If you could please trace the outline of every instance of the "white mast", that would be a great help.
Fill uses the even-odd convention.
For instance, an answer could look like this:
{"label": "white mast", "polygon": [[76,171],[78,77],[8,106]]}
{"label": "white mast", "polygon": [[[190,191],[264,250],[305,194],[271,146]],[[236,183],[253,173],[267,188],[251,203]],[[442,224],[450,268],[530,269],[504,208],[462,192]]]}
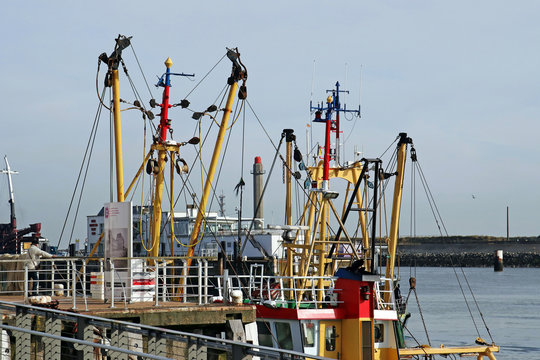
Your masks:
{"label": "white mast", "polygon": [[10,168],[8,160],[7,155],[4,156],[6,166],[6,170],[0,170],[0,174],[1,173],[7,174],[8,178],[8,185],[9,189],[10,197],[9,201],[11,210],[11,221],[13,226],[15,226],[14,219],[15,221],[15,219],[14,196],[12,182],[11,174],[18,174],[18,172],[16,171],[12,171]]}

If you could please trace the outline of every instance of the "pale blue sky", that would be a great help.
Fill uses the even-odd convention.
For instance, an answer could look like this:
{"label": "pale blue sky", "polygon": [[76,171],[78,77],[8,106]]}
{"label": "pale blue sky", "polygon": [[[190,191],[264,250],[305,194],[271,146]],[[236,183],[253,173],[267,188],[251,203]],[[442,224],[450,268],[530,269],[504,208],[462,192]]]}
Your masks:
{"label": "pale blue sky", "polygon": [[[540,197],[537,186],[540,180],[538,136],[540,46],[538,42],[540,5],[537,1],[376,1],[344,1],[324,2],[302,1],[215,1],[203,2],[93,1],[5,2],[0,17],[2,40],[0,99],[3,103],[0,155],[8,154],[12,168],[21,172],[13,178],[19,227],[41,220],[44,233],[54,244],[58,239],[96,109],[95,75],[99,53],[112,51],[117,34],[133,36],[133,45],[147,78],[152,83],[164,70],[163,61],[170,56],[174,62],[173,72],[195,72],[197,81],[218,61],[227,47],[238,47],[249,71],[248,98],[276,142],[283,128],[294,127],[303,145],[313,79],[314,100],[323,100],[324,92],[338,80],[352,92],[346,101],[353,108],[361,97],[362,119],[357,122],[347,146],[349,153],[354,143],[370,157],[378,156],[402,130],[413,138],[420,160],[450,234],[506,235],[506,206],[510,206],[511,235],[539,235]],[[92,168],[74,237],[84,239],[86,216],[97,212],[109,196],[107,117],[103,117]],[[142,155],[141,121],[139,116],[125,115],[123,124],[127,183]],[[252,116],[248,119],[244,177],[250,182],[251,160],[260,154],[268,170],[273,153]],[[225,61],[190,99],[202,109],[214,101],[230,70]],[[237,202],[232,190],[240,175],[238,159],[229,154],[231,162],[218,189],[227,195],[227,212],[233,215]],[[195,125],[187,113],[174,108],[170,116],[175,122],[175,139],[190,138]],[[425,236],[439,233],[428,212],[419,205],[417,232]],[[282,202],[267,199],[264,212],[268,222],[282,222]],[[131,50],[124,57],[143,97],[149,99]],[[8,222],[7,187],[5,176],[0,179],[0,222]],[[195,84],[174,78],[172,97],[180,100]],[[402,235],[409,234],[408,202],[404,204]],[[251,211],[251,188],[246,189],[247,213]],[[185,151],[186,160],[193,158],[193,150]],[[159,99],[159,92],[152,86],[153,95]]]}

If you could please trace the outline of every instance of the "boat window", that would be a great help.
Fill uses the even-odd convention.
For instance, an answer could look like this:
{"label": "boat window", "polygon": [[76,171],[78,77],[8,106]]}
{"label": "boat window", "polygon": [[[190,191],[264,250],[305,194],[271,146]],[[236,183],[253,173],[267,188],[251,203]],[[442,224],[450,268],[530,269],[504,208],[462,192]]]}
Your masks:
{"label": "boat window", "polygon": [[304,342],[303,340],[304,346],[305,347],[313,347],[315,344],[315,324],[310,322],[308,323],[302,323],[303,336]]}
{"label": "boat window", "polygon": [[330,325],[332,326],[326,326],[325,343],[326,341],[326,351],[335,351],[336,347],[336,326]]}
{"label": "boat window", "polygon": [[270,323],[263,321],[257,321],[258,337],[258,341],[261,346],[273,347],[272,338],[270,328]]}
{"label": "boat window", "polygon": [[188,235],[188,227],[187,223],[183,222],[175,222],[174,227],[175,235]]}
{"label": "boat window", "polygon": [[285,322],[276,322],[275,324],[277,339],[278,344],[281,349],[292,350],[293,350],[292,334],[291,331],[290,324]]}
{"label": "boat window", "polygon": [[372,339],[372,325],[371,321],[363,321],[362,324],[362,359],[365,360],[372,360],[373,358]]}
{"label": "boat window", "polygon": [[376,343],[384,342],[384,324],[375,324],[374,327],[374,339]]}

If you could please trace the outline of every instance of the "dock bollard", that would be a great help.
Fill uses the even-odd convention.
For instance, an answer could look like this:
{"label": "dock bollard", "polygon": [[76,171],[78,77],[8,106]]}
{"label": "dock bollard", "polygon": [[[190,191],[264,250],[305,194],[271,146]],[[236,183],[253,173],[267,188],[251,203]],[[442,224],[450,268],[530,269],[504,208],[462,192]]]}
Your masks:
{"label": "dock bollard", "polygon": [[495,254],[494,265],[494,271],[497,272],[503,271],[503,250],[497,250]]}

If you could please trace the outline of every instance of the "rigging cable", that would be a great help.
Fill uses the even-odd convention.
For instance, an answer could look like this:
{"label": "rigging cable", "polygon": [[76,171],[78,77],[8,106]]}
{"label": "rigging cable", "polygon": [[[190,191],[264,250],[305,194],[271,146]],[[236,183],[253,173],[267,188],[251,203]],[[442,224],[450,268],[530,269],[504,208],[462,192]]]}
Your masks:
{"label": "rigging cable", "polygon": [[421,319],[424,329],[428,342],[428,343],[431,347],[431,343],[428,332],[423,315],[423,314],[417,294],[416,289],[416,278],[414,277],[410,277],[409,279],[409,283],[410,289],[409,287],[409,292],[405,301],[405,304],[408,304],[408,302],[411,292],[414,292],[415,297],[419,311]]}
{"label": "rigging cable", "polygon": [[[87,163],[86,162],[86,167],[81,187],[81,190],[79,194],[79,198],[78,200],[71,231],[69,241],[70,245],[71,243],[77,218],[80,207],[81,202],[84,189],[88,173],[91,158],[94,146],[97,133],[97,127],[96,125],[96,130],[92,139],[92,143],[91,145]],[[99,119],[98,122],[99,124]]]}
{"label": "rigging cable", "polygon": [[460,280],[454,265],[452,261],[452,268],[454,272],[461,291],[464,299],[472,321],[479,337],[480,337],[480,334],[475,320],[468,302],[464,291]]}
{"label": "rigging cable", "polygon": [[[272,173],[277,159],[280,154],[279,155],[279,150],[282,144],[285,137],[286,136],[283,132],[278,146],[276,149],[276,152],[266,181],[263,187],[262,192],[254,212],[255,215],[258,211],[260,206],[268,185],[269,183],[270,176]],[[253,217],[252,221],[251,221],[249,229],[246,235],[246,238],[242,245],[241,250],[240,248],[239,256],[243,255],[242,254],[253,227],[255,218]]]}
{"label": "rigging cable", "polygon": [[243,193],[245,184],[243,178],[244,160],[245,150],[244,145],[245,147],[245,113],[246,115],[245,108],[243,112],[242,131],[242,135],[241,156],[240,179],[239,183],[238,183],[237,187],[239,187],[240,195],[239,204],[238,223],[237,228],[238,226],[238,235],[235,244],[235,249],[238,249],[238,244],[241,240],[241,235],[243,204]]}
{"label": "rigging cable", "polygon": [[[418,172],[432,212],[439,230],[440,235],[444,236],[442,232],[443,229],[447,238],[449,236],[433,196],[427,183],[426,179],[416,156],[416,151],[414,154],[413,162],[418,168]],[[480,338],[480,334],[470,306],[461,282],[458,275],[452,256],[450,256],[449,259],[461,292],[479,338]],[[474,295],[462,266],[458,266],[460,267],[465,280],[484,325],[493,343],[493,338]],[[439,218],[442,225],[442,229],[439,225],[438,220]]]}
{"label": "rigging cable", "polygon": [[463,274],[465,280],[467,284],[469,290],[474,300],[474,302],[479,313],[486,329],[489,335],[492,342],[493,344],[494,342],[494,341],[491,333],[486,323],[482,312],[479,307],[478,303],[473,292],[463,269],[463,267],[461,267],[461,270]]}
{"label": "rigging cable", "polygon": [[146,78],[143,71],[138,58],[135,52],[134,47],[132,42],[130,46],[136,61],[143,78],[147,89],[149,93],[150,97],[150,98],[154,98],[154,97],[151,91]]}
{"label": "rigging cable", "polygon": [[[99,123],[100,115],[103,107],[103,103],[101,101],[98,106],[87,144],[86,148],[81,165],[79,171],[76,182],[70,202],[58,242],[56,247],[59,247],[63,235],[66,227],[69,216],[73,203],[81,177],[85,163],[90,161],[91,154],[96,136]],[[105,87],[101,96],[103,97],[105,93],[106,89]],[[84,189],[84,183],[81,189],[81,194]],[[74,223],[76,222],[76,218],[74,218]]]}
{"label": "rigging cable", "polygon": [[415,162],[416,156],[415,154],[413,158],[412,152],[414,149],[413,147],[411,150],[411,156],[412,160],[411,165],[411,190],[410,219],[410,236],[416,236],[416,196],[415,192],[416,188],[416,173],[415,168],[416,170]]}
{"label": "rigging cable", "polygon": [[[416,161],[418,167],[420,178],[426,192],[426,196],[428,196],[428,200],[431,206],[432,201],[433,203],[432,211],[434,216],[435,216],[435,212],[440,220],[446,236],[448,236],[448,233],[445,226],[437,206],[434,200],[434,198],[428,185],[424,175],[421,167],[418,161]],[[439,231],[442,231],[441,230],[436,217],[437,225],[439,227]]]}
{"label": "rigging cable", "polygon": [[[150,252],[152,250],[147,248],[146,244],[144,242],[142,225],[143,221],[144,195],[144,191],[145,175],[143,172],[141,175],[142,179],[141,194],[141,204],[139,212],[139,229],[141,245],[142,245],[146,252]],[[146,118],[144,118],[143,137],[143,152],[142,154],[143,162],[146,157],[146,143],[147,125]],[[135,189],[134,189],[132,197],[135,193]]]}
{"label": "rigging cable", "polygon": [[188,92],[186,96],[183,98],[187,99],[195,90],[206,78],[218,65],[227,55],[226,54],[222,56],[218,61],[203,77],[192,89],[192,90]]}
{"label": "rigging cable", "polygon": [[[185,181],[182,177],[183,185],[175,202],[174,203],[175,206],[180,197],[180,194],[184,192],[184,189],[189,182],[189,175],[191,174],[191,170],[196,161],[199,160],[201,168],[201,182],[204,187],[204,175],[206,172],[204,169],[204,165],[202,162],[202,149],[209,135],[211,128],[214,123],[220,126],[215,119],[215,117],[210,114],[205,113],[204,115],[208,115],[214,120],[211,124],[208,130],[205,135],[204,140],[199,143],[199,150],[196,158],[193,163],[187,178]],[[191,245],[187,245],[183,244],[177,240],[176,242],[182,246],[186,247],[190,247],[195,246],[200,243],[204,235],[205,230],[206,226],[204,226],[203,231],[199,239],[196,243]],[[201,138],[202,116],[198,122],[199,139]],[[212,185],[212,193],[213,195],[209,207],[211,207],[214,199],[216,196],[215,189]],[[219,181],[220,176],[223,163],[222,161],[216,182]],[[220,105],[223,103],[226,92],[222,91],[223,96]],[[231,134],[229,132],[226,148],[227,148]],[[206,225],[207,220],[205,215],[203,215],[203,220]],[[193,193],[194,195],[193,186],[190,185]],[[217,236],[214,236],[216,240],[217,242]],[[228,87],[226,86],[224,90]],[[239,115],[235,118],[237,119]],[[195,203],[195,197],[194,200]]]}

